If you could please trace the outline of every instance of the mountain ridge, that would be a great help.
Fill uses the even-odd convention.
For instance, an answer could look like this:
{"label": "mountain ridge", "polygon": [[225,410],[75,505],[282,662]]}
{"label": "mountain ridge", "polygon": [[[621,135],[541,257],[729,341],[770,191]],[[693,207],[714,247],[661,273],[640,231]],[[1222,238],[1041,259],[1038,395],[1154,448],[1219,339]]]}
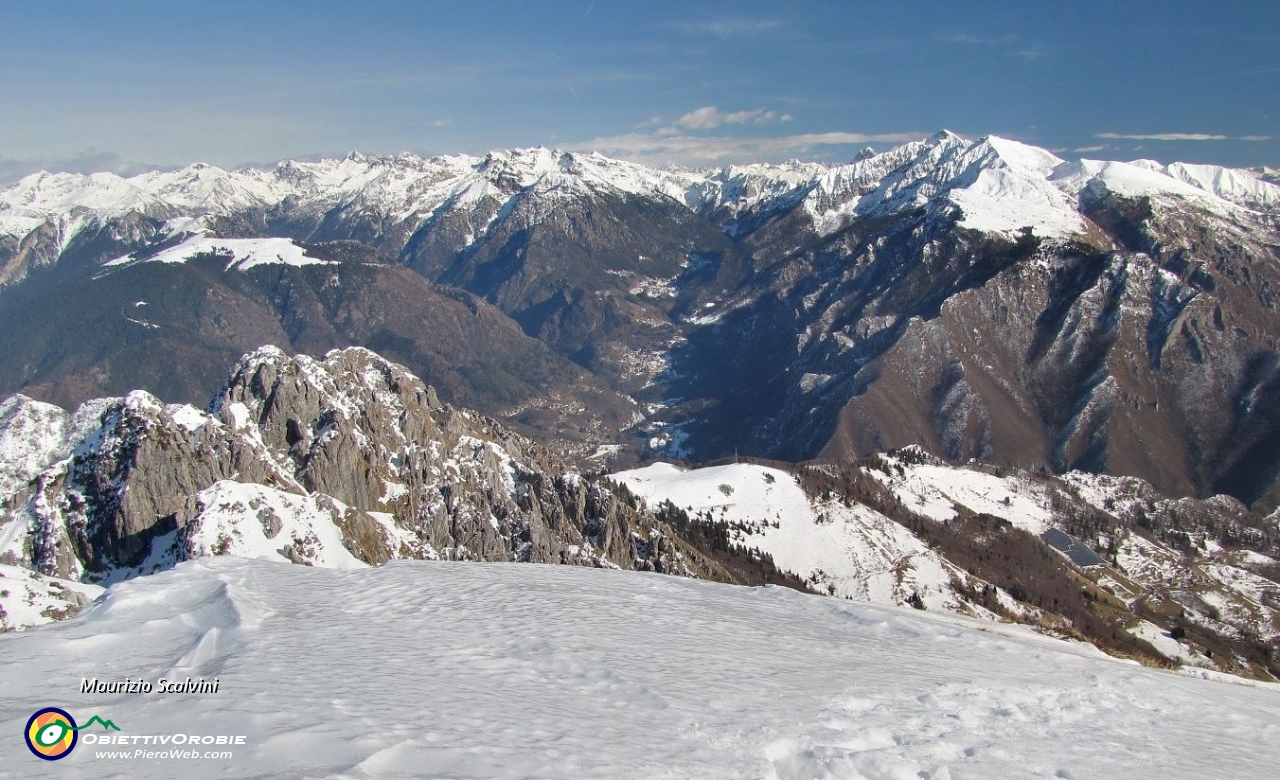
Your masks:
{"label": "mountain ridge", "polygon": [[[226,215],[230,210],[276,206],[289,198],[326,197],[334,204],[353,198],[380,206],[404,205],[411,199],[440,206],[452,199],[481,198],[491,193],[474,189],[484,181],[498,188],[602,184],[635,194],[663,194],[697,211],[732,206],[726,193],[767,184],[835,191],[848,188],[838,182],[847,177],[881,179],[870,172],[894,170],[910,157],[952,155],[956,150],[993,156],[979,170],[1024,168],[1034,156],[1053,163],[1041,173],[1067,168],[1051,177],[1069,193],[1083,189],[1071,180],[1098,178],[1128,188],[1127,195],[1144,186],[1175,195],[1210,195],[1221,201],[1271,210],[1280,205],[1280,188],[1249,170],[1175,162],[1166,166],[1146,159],[1124,164],[1093,161],[1068,162],[1034,146],[992,135],[970,141],[945,130],[928,138],[844,164],[738,164],[716,169],[653,168],[600,155],[539,146],[496,150],[483,155],[365,155],[355,151],[342,158],[326,158],[316,162],[282,161],[271,169],[245,168],[227,170],[200,162],[173,171],[138,174],[127,178],[114,174],[33,173],[0,190],[1,229],[12,235],[35,224],[19,222],[85,209],[107,219],[136,210],[161,215],[167,211]],[[751,196],[731,200],[737,210],[757,205]],[[1141,177],[1142,170],[1160,178]]]}
{"label": "mountain ridge", "polygon": [[[20,337],[0,359],[1,391],[41,394],[68,387],[63,403],[159,382],[142,345],[175,355],[218,354],[217,360],[179,360],[187,377],[177,400],[201,400],[219,378],[209,368],[267,341],[293,352],[359,345],[390,353],[420,372],[452,376],[450,397],[505,419],[585,460],[599,453],[658,451],[710,460],[737,450],[787,460],[867,454],[915,443],[954,460],[975,457],[1060,471],[1083,468],[1147,477],[1167,492],[1205,496],[1225,491],[1265,508],[1280,504],[1280,459],[1265,443],[1280,432],[1280,320],[1280,224],[1275,187],[1250,172],[1180,164],[1072,162],[1009,139],[940,134],[840,165],[756,165],[697,171],[653,169],[592,154],[539,148],[430,159],[409,155],[282,163],[270,171],[226,172],[206,166],[136,177],[36,175],[0,192],[0,319]],[[451,336],[406,320],[381,328],[408,304],[428,323],[436,293],[476,296],[495,324]],[[507,366],[533,360],[540,349],[579,367],[547,380],[547,392],[522,387]],[[482,356],[501,317],[528,338],[492,377]],[[146,285],[149,294],[102,309],[98,292]],[[53,343],[63,324],[80,328],[86,347]],[[140,300],[173,313],[166,321],[129,308]],[[180,294],[155,287],[163,274]],[[183,309],[208,315],[183,322]],[[362,292],[347,297],[348,276]]]}

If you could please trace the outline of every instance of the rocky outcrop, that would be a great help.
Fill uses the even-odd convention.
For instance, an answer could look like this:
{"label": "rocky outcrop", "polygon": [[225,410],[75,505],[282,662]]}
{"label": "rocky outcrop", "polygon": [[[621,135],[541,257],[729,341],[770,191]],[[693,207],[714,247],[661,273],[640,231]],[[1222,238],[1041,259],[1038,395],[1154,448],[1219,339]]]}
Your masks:
{"label": "rocky outcrop", "polygon": [[7,522],[26,526],[22,544],[1,552],[13,562],[24,563],[43,573],[68,578],[102,579],[115,570],[140,567],[151,555],[154,540],[177,531],[179,514],[187,497],[224,478],[297,488],[295,482],[270,459],[262,447],[209,420],[192,407],[166,406],[141,390],[124,398],[86,404],[97,425],[83,428],[60,448],[71,454],[42,470],[18,496],[24,498],[7,518]]}
{"label": "rocky outcrop", "polygon": [[593,565],[727,579],[722,569],[608,488],[564,469],[548,451],[486,417],[442,403],[433,389],[403,368],[359,347],[331,352],[322,361],[268,347],[243,357],[206,414],[188,406],[165,406],[144,391],[93,405],[97,423],[42,451],[46,458],[71,453],[44,468],[10,497],[4,561],[65,578],[104,581],[163,568],[190,556],[228,552],[275,555],[294,562],[319,563],[347,560],[378,563],[400,556]]}

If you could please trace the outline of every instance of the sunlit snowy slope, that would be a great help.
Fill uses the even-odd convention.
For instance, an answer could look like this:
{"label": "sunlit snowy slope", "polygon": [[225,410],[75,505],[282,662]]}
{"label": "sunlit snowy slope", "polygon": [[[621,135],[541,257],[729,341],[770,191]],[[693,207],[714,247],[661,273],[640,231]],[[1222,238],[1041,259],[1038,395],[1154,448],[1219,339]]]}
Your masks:
{"label": "sunlit snowy slope", "polygon": [[[1280,754],[1280,690],[1165,674],[1101,656],[1090,648],[951,617],[797,594],[785,589],[747,589],[669,577],[564,567],[407,562],[348,572],[221,557],[188,562],[169,572],[113,586],[98,604],[73,620],[0,640],[5,708],[0,733],[0,777],[180,777],[679,778],[727,778],[1002,777],[1272,777]],[[28,717],[45,706],[61,706],[85,724],[95,714],[120,726],[119,735],[220,734],[247,736],[229,759],[105,758],[85,735],[69,757],[51,765],[28,754],[20,735]],[[81,679],[180,678],[218,677],[218,693],[81,695]]]}
{"label": "sunlit snowy slope", "polygon": [[666,499],[698,519],[732,525],[734,544],[767,553],[782,570],[796,573],[821,593],[886,604],[905,604],[915,597],[927,608],[965,612],[974,610],[954,591],[953,582],[970,580],[966,572],[951,564],[903,526],[864,505],[844,505],[836,498],[821,500],[809,497],[789,472],[752,464],[734,464],[688,471],[661,461],[643,468],[618,473],[612,476],[654,508]]}
{"label": "sunlit snowy slope", "polygon": [[[1267,671],[1280,630],[1274,558],[1253,548],[1272,550],[1270,524],[1253,522],[1239,502],[1222,496],[1202,501],[1162,498],[1140,480],[1073,473],[1061,479],[1033,473],[948,465],[913,447],[880,455],[845,476],[850,486],[863,478],[862,492],[812,478],[837,473],[831,465],[785,470],[747,463],[688,469],[661,462],[611,475],[655,512],[682,511],[693,528],[717,527],[725,547],[768,558],[782,571],[793,573],[814,591],[857,600],[1037,625],[1051,634],[1086,638],[1124,658],[1147,656],[1147,663],[1194,666],[1275,681],[1276,672]],[[1111,644],[1122,632],[1146,643]],[[1187,627],[1214,634],[1188,638]],[[1243,549],[1233,539],[1255,539]],[[869,480],[881,490],[865,490]]]}

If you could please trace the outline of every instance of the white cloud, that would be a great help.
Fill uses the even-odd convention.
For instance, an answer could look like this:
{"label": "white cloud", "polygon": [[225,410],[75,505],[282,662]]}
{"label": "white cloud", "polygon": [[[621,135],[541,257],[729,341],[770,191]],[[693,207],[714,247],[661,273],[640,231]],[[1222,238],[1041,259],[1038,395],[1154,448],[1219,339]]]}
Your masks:
{"label": "white cloud", "polygon": [[717,108],[712,106],[706,106],[687,113],[677,119],[675,123],[682,127],[690,129],[711,129],[719,126],[724,120]]}
{"label": "white cloud", "polygon": [[726,123],[733,124],[745,124],[749,123],[758,125],[769,124],[777,121],[778,117],[777,112],[772,110],[758,109],[753,110],[741,111],[726,115],[725,118]]}
{"label": "white cloud", "polygon": [[1252,142],[1260,142],[1272,140],[1272,136],[1268,135],[1245,135],[1240,137],[1240,140]]}
{"label": "white cloud", "polygon": [[453,122],[453,118],[441,118],[430,121],[429,125],[434,128],[441,128],[450,126]]}
{"label": "white cloud", "polygon": [[840,146],[863,146],[873,143],[903,143],[927,137],[928,133],[916,132],[890,133],[864,133],[838,132],[798,134],[789,136],[748,138],[721,136],[695,136],[659,131],[653,134],[637,133],[597,138],[570,145],[572,149],[586,152],[595,151],[611,156],[649,164],[713,165],[734,162],[754,162],[779,160],[802,155],[817,156],[822,150]]}
{"label": "white cloud", "polygon": [[1112,147],[1104,145],[1093,145],[1091,146],[1085,146],[1076,148],[1072,150],[1075,153],[1091,153],[1110,150]]}
{"label": "white cloud", "polygon": [[1095,134],[1096,138],[1112,140],[1144,140],[1167,141],[1207,141],[1228,140],[1228,136],[1211,134],[1195,133],[1166,133],[1144,134],[1122,134],[1107,132]]}
{"label": "white cloud", "polygon": [[790,113],[781,118],[776,111],[764,108],[724,113],[714,106],[706,106],[687,113],[675,120],[675,124],[686,129],[697,130],[713,129],[724,124],[744,125],[748,124],[761,125],[769,124],[779,121],[792,121]]}

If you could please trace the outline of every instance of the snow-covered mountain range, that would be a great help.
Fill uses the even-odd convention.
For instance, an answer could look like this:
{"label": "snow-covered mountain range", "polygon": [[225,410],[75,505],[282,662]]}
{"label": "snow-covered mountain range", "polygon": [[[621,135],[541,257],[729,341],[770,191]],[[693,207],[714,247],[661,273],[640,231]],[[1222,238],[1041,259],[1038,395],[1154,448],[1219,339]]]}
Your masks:
{"label": "snow-covered mountain range", "polygon": [[166,220],[172,234],[208,226],[200,218],[229,217],[251,210],[282,208],[321,219],[339,207],[349,216],[362,213],[407,236],[451,212],[490,213],[489,223],[476,226],[472,240],[514,208],[518,199],[544,201],[607,192],[669,198],[699,213],[718,212],[731,219],[751,211],[773,211],[799,200],[823,233],[833,232],[854,217],[883,216],[927,205],[959,208],[963,226],[1015,233],[1028,226],[1041,235],[1066,236],[1090,231],[1078,207],[1086,193],[1104,190],[1120,195],[1186,199],[1228,216],[1240,209],[1268,212],[1280,211],[1280,187],[1252,171],[1183,163],[1066,161],[1042,149],[993,135],[975,141],[946,132],[846,164],[754,164],[707,170],[657,169],[602,156],[542,147],[496,151],[482,157],[463,155],[423,158],[409,153],[390,157],[358,154],[312,162],[284,161],[272,170],[245,169],[229,171],[205,164],[124,178],[114,174],[36,173],[0,191],[0,234],[23,240],[48,222],[57,224],[63,249],[83,230],[135,213]]}
{"label": "snow-covered mountain range", "polygon": [[1136,476],[1173,495],[1230,494],[1266,513],[1280,502],[1280,353],[1280,188],[1255,171],[1150,162],[1067,161],[1043,149],[999,137],[968,139],[947,132],[838,165],[745,165],[713,170],[660,170],[591,154],[541,148],[430,158],[409,155],[282,163],[273,169],[228,171],[203,165],[137,176],[36,174],[0,191],[0,327],[17,336],[0,358],[0,389],[68,405],[141,387],[176,401],[203,403],[221,380],[219,367],[264,343],[313,354],[351,345],[369,346],[429,377],[449,399],[499,418],[581,462],[655,447],[670,456],[720,457],[737,452],[792,461],[857,456],[914,444],[949,460]]}

